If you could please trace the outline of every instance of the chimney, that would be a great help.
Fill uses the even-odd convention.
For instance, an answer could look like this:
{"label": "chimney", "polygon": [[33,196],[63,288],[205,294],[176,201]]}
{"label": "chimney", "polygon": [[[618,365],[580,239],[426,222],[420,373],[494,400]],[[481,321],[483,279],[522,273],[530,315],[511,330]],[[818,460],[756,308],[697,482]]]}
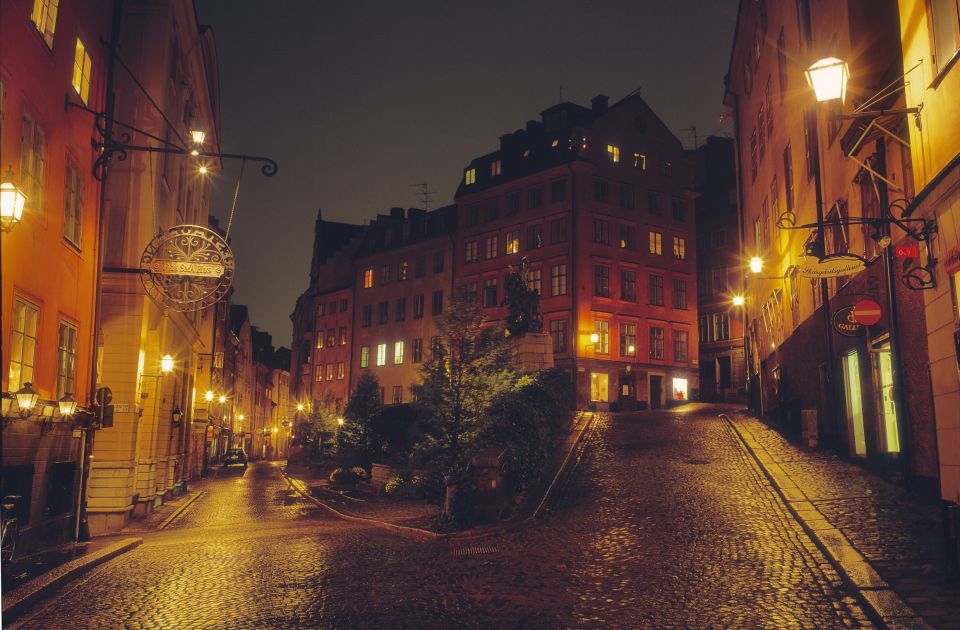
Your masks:
{"label": "chimney", "polygon": [[529,120],[526,124],[526,134],[531,135],[540,134],[542,130],[543,126],[539,121]]}
{"label": "chimney", "polygon": [[592,110],[595,114],[599,114],[605,112],[608,108],[608,96],[601,94],[599,94],[591,99]]}
{"label": "chimney", "polygon": [[405,209],[401,207],[393,207],[390,211],[390,218],[398,220],[403,220],[405,215]]}

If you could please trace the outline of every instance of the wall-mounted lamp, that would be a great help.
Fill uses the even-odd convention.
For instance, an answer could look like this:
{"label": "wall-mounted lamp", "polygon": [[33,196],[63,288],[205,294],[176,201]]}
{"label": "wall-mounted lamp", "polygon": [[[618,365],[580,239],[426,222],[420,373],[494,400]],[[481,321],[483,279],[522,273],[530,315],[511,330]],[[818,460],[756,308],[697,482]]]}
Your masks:
{"label": "wall-mounted lamp", "polygon": [[205,400],[208,402],[212,402],[214,398],[214,393],[212,390],[208,390],[205,394]]}
{"label": "wall-mounted lamp", "polygon": [[174,360],[172,356],[167,354],[162,357],[161,362],[161,372],[165,374],[171,373],[174,368]]}
{"label": "wall-mounted lamp", "polygon": [[66,393],[58,402],[59,410],[62,417],[72,416],[76,412],[77,406],[77,402],[72,393]]}
{"label": "wall-mounted lamp", "polygon": [[599,342],[599,334],[595,332],[591,333],[589,338],[591,343],[595,344]]}
{"label": "wall-mounted lamp", "polygon": [[200,145],[204,143],[205,139],[205,132],[199,129],[195,129],[190,131],[190,135],[192,140],[194,144]]}
{"label": "wall-mounted lamp", "polygon": [[745,305],[745,297],[741,295],[735,295],[732,299],[732,304],[737,307],[741,307]]}
{"label": "wall-mounted lamp", "polygon": [[178,425],[182,422],[183,413],[179,407],[175,407],[172,413],[172,421],[174,425]]}
{"label": "wall-mounted lamp", "polygon": [[846,61],[832,57],[828,57],[820,60],[811,65],[805,72],[808,83],[813,89],[819,102],[825,102],[838,99],[844,102],[849,71]]}
{"label": "wall-mounted lamp", "polygon": [[32,383],[26,382],[14,395],[16,400],[22,417],[28,416],[30,412],[34,407],[40,395],[33,389]]}
{"label": "wall-mounted lamp", "polygon": [[13,171],[9,166],[7,172],[0,184],[0,228],[4,232],[10,232],[21,220],[26,198],[23,192],[15,185]]}

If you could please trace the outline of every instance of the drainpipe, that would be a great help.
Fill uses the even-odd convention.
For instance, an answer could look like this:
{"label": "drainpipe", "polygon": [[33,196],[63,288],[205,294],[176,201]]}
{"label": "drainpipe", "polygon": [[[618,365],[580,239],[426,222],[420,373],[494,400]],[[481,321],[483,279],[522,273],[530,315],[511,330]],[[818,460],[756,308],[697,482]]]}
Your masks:
{"label": "drainpipe", "polygon": [[574,171],[572,167],[572,162],[568,162],[567,166],[570,176],[571,221],[568,242],[570,266],[569,273],[569,294],[571,302],[571,311],[573,315],[573,325],[568,335],[572,336],[573,361],[572,382],[574,397],[574,405],[577,409],[579,393],[578,385],[579,377],[579,310],[576,297],[575,271],[576,267],[575,256],[575,241],[577,233],[577,214],[576,209],[577,201]]}

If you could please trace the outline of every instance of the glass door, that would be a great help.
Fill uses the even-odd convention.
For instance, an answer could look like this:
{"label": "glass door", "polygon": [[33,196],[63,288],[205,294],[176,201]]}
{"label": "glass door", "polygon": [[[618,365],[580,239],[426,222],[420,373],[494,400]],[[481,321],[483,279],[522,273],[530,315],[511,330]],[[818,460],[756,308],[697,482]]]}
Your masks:
{"label": "glass door", "polygon": [[874,367],[879,388],[879,398],[880,412],[879,416],[881,443],[881,452],[894,453],[900,452],[896,405],[895,405],[890,341],[874,346]]}
{"label": "glass door", "polygon": [[850,442],[851,454],[860,457],[866,457],[866,447],[863,420],[858,352],[854,350],[843,356],[843,365],[848,431]]}

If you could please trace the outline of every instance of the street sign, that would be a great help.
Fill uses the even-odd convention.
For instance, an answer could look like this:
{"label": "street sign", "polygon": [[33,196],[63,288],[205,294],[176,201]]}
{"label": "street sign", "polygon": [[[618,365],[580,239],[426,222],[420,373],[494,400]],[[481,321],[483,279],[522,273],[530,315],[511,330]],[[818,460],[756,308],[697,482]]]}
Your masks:
{"label": "street sign", "polygon": [[112,402],[112,390],[108,387],[101,387],[96,390],[95,396],[95,400],[97,404],[101,406],[108,405]]}
{"label": "street sign", "polygon": [[855,274],[866,268],[865,260],[861,257],[854,254],[831,254],[821,258],[814,256],[804,256],[797,265],[798,274],[804,277],[823,278],[843,276]]}
{"label": "street sign", "polygon": [[868,326],[876,324],[880,319],[882,312],[879,304],[869,299],[865,299],[860,301],[853,307],[852,316],[857,323]]}
{"label": "street sign", "polygon": [[840,334],[845,336],[854,337],[858,336],[862,328],[861,324],[855,320],[853,313],[855,307],[848,306],[834,311],[833,320],[833,325],[835,330]]}
{"label": "street sign", "polygon": [[920,254],[919,243],[915,243],[911,245],[899,245],[894,248],[894,252],[895,258],[902,259],[914,259],[919,258]]}
{"label": "street sign", "polygon": [[235,266],[233,254],[228,244],[220,234],[203,226],[191,225],[176,225],[159,234],[147,245],[140,259],[141,280],[148,295],[161,306],[184,312],[203,309],[223,299],[231,287]]}

